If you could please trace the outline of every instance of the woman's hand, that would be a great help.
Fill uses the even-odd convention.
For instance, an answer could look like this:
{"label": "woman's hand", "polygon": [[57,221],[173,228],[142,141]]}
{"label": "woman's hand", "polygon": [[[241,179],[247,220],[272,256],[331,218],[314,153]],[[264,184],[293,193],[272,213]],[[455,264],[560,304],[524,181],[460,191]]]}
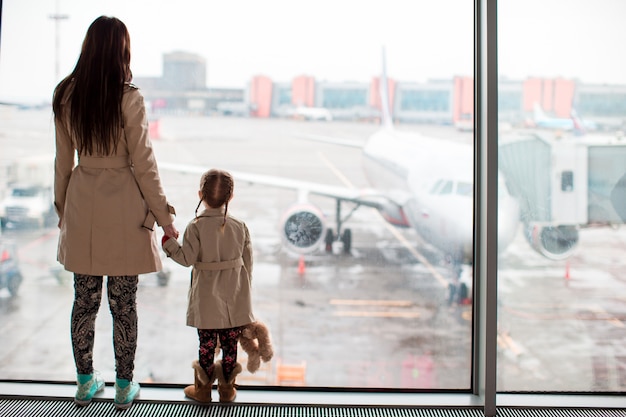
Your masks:
{"label": "woman's hand", "polygon": [[179,234],[178,230],[176,228],[173,223],[172,224],[165,226],[162,227],[163,230],[165,235],[176,239],[178,238]]}

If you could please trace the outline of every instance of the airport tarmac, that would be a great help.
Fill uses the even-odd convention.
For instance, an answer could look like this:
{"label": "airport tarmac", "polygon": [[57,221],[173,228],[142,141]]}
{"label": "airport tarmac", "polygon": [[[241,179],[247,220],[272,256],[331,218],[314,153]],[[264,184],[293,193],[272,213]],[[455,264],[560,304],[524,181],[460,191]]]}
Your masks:
{"label": "airport tarmac", "polygon": [[[229,212],[247,222],[254,247],[253,300],[256,316],[270,327],[276,357],[255,375],[242,374],[239,383],[256,385],[299,384],[315,387],[469,389],[471,381],[471,305],[449,305],[447,285],[455,276],[445,258],[418,238],[414,231],[392,229],[374,209],[358,208],[346,223],[353,235],[351,255],[321,252],[301,258],[282,249],[278,229],[281,213],[298,198],[295,192],[238,182]],[[626,246],[626,229],[605,229],[582,230],[580,248],[570,261],[551,262],[532,251],[520,234],[500,260],[499,287],[499,390],[624,390],[626,386],[626,349],[621,342],[625,339],[626,295],[623,275]],[[281,176],[336,185],[367,187],[358,150],[298,140],[297,133],[333,135],[362,141],[378,127],[371,123],[326,122],[166,116],[159,118],[159,137],[153,140],[157,160]],[[24,280],[18,296],[12,299],[3,289],[0,293],[0,379],[73,380],[74,372],[69,335],[69,318],[73,293],[70,274],[61,272],[55,259],[58,231],[54,227],[43,229],[15,228],[4,231],[2,238],[16,242]],[[193,377],[190,363],[197,353],[196,330],[185,326],[186,297],[190,271],[166,259],[163,263],[171,278],[166,286],[160,286],[154,274],[142,276],[138,293],[139,339],[136,363],[136,380],[163,383],[189,383]],[[8,160],[28,154],[35,147],[43,152],[53,152],[54,144],[50,113],[2,115],[2,158]],[[199,178],[188,174],[161,172],[167,197],[177,210],[176,226],[182,231],[195,212]],[[110,315],[103,299],[96,330],[95,365],[109,381],[114,378]],[[471,139],[471,134],[459,134],[449,127],[403,126],[445,138]],[[335,201],[310,197],[333,220]],[[280,379],[287,365],[302,373],[290,381]],[[413,252],[418,251],[425,259],[417,260]]]}

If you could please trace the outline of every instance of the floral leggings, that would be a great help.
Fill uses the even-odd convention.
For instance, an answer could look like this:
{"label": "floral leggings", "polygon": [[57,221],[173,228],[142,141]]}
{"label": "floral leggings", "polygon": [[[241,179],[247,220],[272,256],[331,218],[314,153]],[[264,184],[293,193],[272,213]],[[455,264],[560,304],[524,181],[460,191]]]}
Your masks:
{"label": "floral leggings", "polygon": [[211,375],[213,371],[215,351],[217,344],[217,340],[219,337],[220,346],[222,353],[222,368],[224,376],[227,382],[237,362],[237,343],[244,327],[239,327],[224,329],[198,329],[199,341],[199,363],[208,375]]}
{"label": "floral leggings", "polygon": [[[137,342],[137,319],[136,296],[138,280],[138,276],[109,276],[107,280],[107,292],[110,310],[113,320],[113,343],[114,347],[117,378],[122,379],[132,380],[133,376],[135,354]],[[103,277],[78,274],[74,274],[74,282],[75,294],[71,318],[71,335],[75,364],[79,374],[93,374],[93,353],[96,317],[101,303],[102,293]]]}

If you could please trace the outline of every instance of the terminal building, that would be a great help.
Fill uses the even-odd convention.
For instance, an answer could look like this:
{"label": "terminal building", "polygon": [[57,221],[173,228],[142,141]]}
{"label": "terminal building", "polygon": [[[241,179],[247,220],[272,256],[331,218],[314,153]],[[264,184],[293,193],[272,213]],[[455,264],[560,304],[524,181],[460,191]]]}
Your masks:
{"label": "terminal building", "polygon": [[236,88],[229,89],[225,88],[217,89],[207,87],[207,72],[206,59],[196,54],[179,51],[164,54],[163,58],[162,77],[134,77],[133,83],[140,87],[149,108],[152,112],[159,113],[207,113],[217,109],[220,103],[241,103],[245,102],[244,90]]}
{"label": "terminal building", "polygon": [[[379,77],[375,76],[368,82],[319,81],[312,75],[297,75],[290,81],[277,81],[266,75],[255,76],[242,88],[211,88],[207,86],[207,68],[205,59],[192,53],[178,51],[163,55],[163,77],[136,77],[134,81],[141,89],[152,111],[156,113],[186,113],[219,114],[266,118],[271,117],[289,117],[325,120],[377,120],[380,115]],[[532,126],[537,106],[551,118],[570,118],[574,113],[586,120],[592,120],[599,129],[623,129],[626,125],[626,85],[588,84],[575,79],[531,77],[523,80],[501,79],[499,85],[499,120],[514,126]],[[452,125],[468,130],[472,128],[474,103],[473,76],[457,76],[450,79],[433,79],[422,82],[389,78],[388,83],[390,106],[394,120],[399,123],[422,123]]]}

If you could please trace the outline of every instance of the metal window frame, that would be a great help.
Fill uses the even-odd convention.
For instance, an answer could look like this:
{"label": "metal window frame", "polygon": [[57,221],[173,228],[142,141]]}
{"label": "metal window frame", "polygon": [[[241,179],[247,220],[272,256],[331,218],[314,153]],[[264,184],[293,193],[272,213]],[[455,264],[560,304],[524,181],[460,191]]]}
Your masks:
{"label": "metal window frame", "polygon": [[475,131],[474,226],[474,282],[472,392],[473,400],[482,406],[485,417],[497,416],[497,407],[548,408],[577,407],[594,409],[609,408],[626,410],[626,398],[618,393],[612,395],[589,393],[566,393],[558,392],[536,393],[497,393],[497,305],[498,301],[497,284],[498,261],[497,232],[498,206],[498,34],[497,0],[474,0],[474,77]]}
{"label": "metal window frame", "polygon": [[[474,233],[474,277],[472,386],[470,394],[441,394],[325,393],[303,392],[282,393],[286,403],[323,404],[348,404],[365,406],[383,401],[388,404],[397,404],[403,407],[425,405],[432,407],[481,407],[485,416],[496,416],[496,407],[512,407],[541,408],[552,407],[613,408],[626,407],[624,396],[550,393],[540,394],[497,394],[497,254],[498,131],[497,12],[497,0],[474,0],[474,51],[475,155],[474,208],[475,212]],[[0,398],[41,398],[44,391],[46,398],[72,398],[75,388],[73,384],[55,384],[42,381],[0,381]],[[152,388],[146,387],[142,396],[146,401],[180,401],[178,388]],[[257,403],[276,402],[276,392],[258,392]],[[0,29],[2,22],[2,0],[0,0]]]}
{"label": "metal window frame", "polygon": [[497,251],[498,177],[498,160],[497,149],[498,143],[497,92],[497,0],[475,0],[474,25],[474,101],[475,105],[474,132],[475,150],[474,177],[474,252],[473,357],[473,393],[482,404],[485,416],[496,416],[497,347]]}

